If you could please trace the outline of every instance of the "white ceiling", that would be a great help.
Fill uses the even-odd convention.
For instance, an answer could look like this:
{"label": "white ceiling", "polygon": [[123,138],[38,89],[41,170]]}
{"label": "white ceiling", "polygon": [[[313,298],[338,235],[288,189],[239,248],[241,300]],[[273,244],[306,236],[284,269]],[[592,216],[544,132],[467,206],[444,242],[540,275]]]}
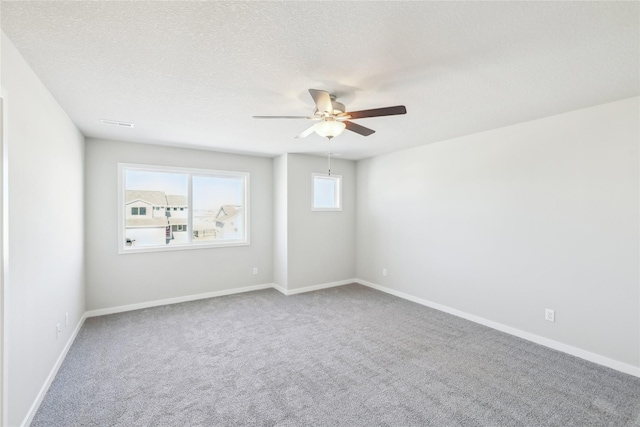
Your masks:
{"label": "white ceiling", "polygon": [[[293,137],[312,124],[304,120],[255,120],[251,115],[305,115],[314,112],[308,88],[329,90],[352,111],[403,104],[407,106],[408,115],[362,119],[356,122],[378,131],[367,138],[347,131],[333,141],[331,147],[348,159],[358,159],[639,95],[639,2],[226,2],[2,1],[1,27],[54,96],[86,136],[275,156],[287,152],[326,153],[327,141],[314,134],[300,141]],[[135,123],[133,130],[101,124],[100,118]]]}

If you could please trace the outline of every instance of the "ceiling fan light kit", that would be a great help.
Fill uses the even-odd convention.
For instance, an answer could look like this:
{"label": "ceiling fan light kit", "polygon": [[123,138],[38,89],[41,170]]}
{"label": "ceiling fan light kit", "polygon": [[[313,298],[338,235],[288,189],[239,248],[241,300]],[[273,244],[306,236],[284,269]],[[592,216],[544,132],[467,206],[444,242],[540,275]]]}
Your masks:
{"label": "ceiling fan light kit", "polygon": [[313,126],[315,132],[319,135],[326,138],[330,139],[341,134],[345,130],[346,126],[345,122],[334,120],[324,120],[318,123]]}

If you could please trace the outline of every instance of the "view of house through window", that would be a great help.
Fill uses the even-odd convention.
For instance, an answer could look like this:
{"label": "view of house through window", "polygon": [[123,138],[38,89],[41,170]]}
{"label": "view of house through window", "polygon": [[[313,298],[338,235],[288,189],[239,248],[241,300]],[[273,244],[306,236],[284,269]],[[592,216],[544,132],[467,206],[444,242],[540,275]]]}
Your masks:
{"label": "view of house through window", "polygon": [[171,168],[162,168],[154,166],[132,165],[119,164],[123,182],[121,198],[124,203],[121,233],[124,237],[121,250],[134,250],[138,248],[159,248],[213,245],[248,244],[246,203],[248,182],[248,173]]}
{"label": "view of house through window", "polygon": [[194,228],[193,239],[199,241],[222,240],[234,240],[241,239],[244,234],[243,193],[244,181],[235,177],[207,176],[194,176],[192,181],[193,201],[193,224]]}

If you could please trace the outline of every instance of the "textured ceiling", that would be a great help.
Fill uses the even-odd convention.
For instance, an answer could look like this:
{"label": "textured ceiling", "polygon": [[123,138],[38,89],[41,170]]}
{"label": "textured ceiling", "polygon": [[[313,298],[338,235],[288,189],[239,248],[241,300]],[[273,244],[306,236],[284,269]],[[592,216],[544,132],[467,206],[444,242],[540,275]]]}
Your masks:
{"label": "textured ceiling", "polygon": [[[325,89],[335,94],[351,110],[406,104],[408,115],[357,120],[378,132],[366,138],[348,131],[334,140],[331,147],[348,159],[358,159],[639,95],[639,2],[229,2],[1,1],[1,27],[55,97],[86,136],[259,154],[271,156],[287,152],[326,153],[327,141],[314,134],[300,141],[293,137],[312,124],[304,120],[254,120],[251,115],[306,115],[314,109],[307,88]],[[133,130],[100,124],[100,118],[135,123]]]}

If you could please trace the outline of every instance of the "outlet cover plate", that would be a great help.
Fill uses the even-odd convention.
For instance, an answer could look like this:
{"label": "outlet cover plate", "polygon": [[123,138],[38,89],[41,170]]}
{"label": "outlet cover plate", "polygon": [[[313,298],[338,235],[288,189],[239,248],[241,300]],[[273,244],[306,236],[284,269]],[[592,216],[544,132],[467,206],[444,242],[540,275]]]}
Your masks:
{"label": "outlet cover plate", "polygon": [[555,322],[555,311],[551,309],[545,309],[545,320],[552,322]]}

